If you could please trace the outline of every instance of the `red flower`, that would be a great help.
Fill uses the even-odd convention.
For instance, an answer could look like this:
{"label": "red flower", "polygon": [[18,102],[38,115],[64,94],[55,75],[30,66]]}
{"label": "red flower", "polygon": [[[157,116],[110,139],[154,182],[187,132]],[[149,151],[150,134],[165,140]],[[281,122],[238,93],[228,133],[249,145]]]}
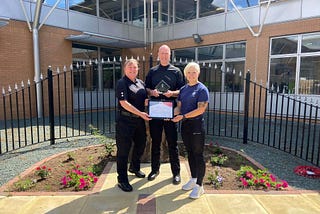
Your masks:
{"label": "red flower", "polygon": [[282,182],[282,186],[283,188],[287,188],[288,186],[288,185],[287,181],[283,180]]}

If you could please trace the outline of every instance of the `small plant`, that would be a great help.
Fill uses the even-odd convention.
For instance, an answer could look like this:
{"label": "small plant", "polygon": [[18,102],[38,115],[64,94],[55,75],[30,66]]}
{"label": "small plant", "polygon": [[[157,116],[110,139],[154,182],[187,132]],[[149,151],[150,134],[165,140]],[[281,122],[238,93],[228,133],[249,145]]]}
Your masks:
{"label": "small plant", "polygon": [[263,189],[267,189],[274,188],[277,190],[281,190],[288,187],[288,183],[287,182],[283,180],[281,181],[277,181],[276,177],[265,169],[265,170],[258,169],[258,170],[253,169],[251,166],[243,166],[237,171],[237,175],[242,183],[242,186],[246,188]]}
{"label": "small plant", "polygon": [[212,153],[216,155],[221,154],[222,154],[222,150],[218,142],[213,143],[212,140],[209,144],[210,148],[211,146],[212,152]]}
{"label": "small plant", "polygon": [[219,189],[223,184],[223,180],[224,180],[222,176],[220,175],[219,170],[220,169],[216,169],[215,168],[214,173],[210,173],[208,177],[208,179],[210,183],[211,184],[212,184],[215,189]]}
{"label": "small plant", "polygon": [[104,167],[98,164],[94,164],[86,169],[88,170],[86,171],[89,171],[93,173],[94,175],[98,175],[102,174],[102,172],[104,169]]}
{"label": "small plant", "polygon": [[76,191],[86,190],[90,188],[92,185],[98,181],[98,178],[91,172],[90,171],[86,173],[81,170],[79,164],[70,171],[66,171],[66,174],[68,174],[61,179],[61,184],[62,184],[64,188],[70,187],[74,187]]}
{"label": "small plant", "polygon": [[113,152],[115,151],[115,143],[111,141],[109,142],[108,142],[104,144],[105,146],[106,151],[107,155],[107,157],[111,157]]}
{"label": "small plant", "polygon": [[74,159],[74,153],[70,152],[67,153],[67,157],[68,157],[66,161],[73,161]]}
{"label": "small plant", "polygon": [[216,165],[221,166],[225,163],[224,162],[228,160],[228,157],[226,155],[222,154],[215,154],[212,156],[211,157],[210,161],[212,165]]}
{"label": "small plant", "polygon": [[40,177],[42,180],[47,178],[51,173],[51,168],[49,168],[44,165],[43,166],[39,166],[36,168],[35,175]]}
{"label": "small plant", "polygon": [[95,135],[99,140],[101,144],[104,144],[106,151],[107,157],[111,157],[113,152],[115,151],[115,143],[111,140],[109,139],[104,135],[100,133],[99,129],[90,124],[89,127],[93,135]]}
{"label": "small plant", "polygon": [[30,189],[35,186],[35,184],[31,179],[28,179],[24,180],[20,180],[15,183],[14,186],[17,190],[18,191],[25,191],[29,189]]}

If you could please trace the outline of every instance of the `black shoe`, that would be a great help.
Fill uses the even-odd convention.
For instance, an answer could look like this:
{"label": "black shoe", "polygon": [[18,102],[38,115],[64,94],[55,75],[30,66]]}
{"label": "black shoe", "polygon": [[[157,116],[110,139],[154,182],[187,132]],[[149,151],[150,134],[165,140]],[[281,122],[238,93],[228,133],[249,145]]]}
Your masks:
{"label": "black shoe", "polygon": [[119,188],[126,192],[131,192],[133,189],[131,185],[127,182],[119,182],[118,185]]}
{"label": "black shoe", "polygon": [[144,178],[145,177],[145,173],[143,173],[143,172],[139,170],[137,171],[130,168],[129,167],[129,172],[135,174],[136,177],[140,178]]}
{"label": "black shoe", "polygon": [[177,175],[173,176],[172,184],[173,183],[175,185],[177,185],[181,183],[181,179],[180,175]]}
{"label": "black shoe", "polygon": [[159,171],[151,171],[151,172],[148,176],[148,180],[151,181],[155,179],[159,174]]}

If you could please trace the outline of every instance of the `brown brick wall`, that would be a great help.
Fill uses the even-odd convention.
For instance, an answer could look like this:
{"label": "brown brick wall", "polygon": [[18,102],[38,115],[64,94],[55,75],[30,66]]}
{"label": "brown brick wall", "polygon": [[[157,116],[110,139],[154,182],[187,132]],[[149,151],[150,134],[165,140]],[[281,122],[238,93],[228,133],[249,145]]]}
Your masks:
{"label": "brown brick wall", "polygon": [[[4,87],[7,92],[9,84],[13,90],[15,82],[17,83],[19,89],[22,80],[26,86],[28,79],[33,83],[34,77],[33,39],[32,36],[32,32],[30,32],[26,23],[18,21],[10,21],[7,26],[0,28],[0,56],[3,60],[0,64],[0,88]],[[58,66],[61,72],[63,71],[63,66],[66,65],[68,69],[72,61],[72,42],[65,39],[65,37],[71,34],[75,34],[78,32],[53,27],[43,26],[39,31],[40,63],[41,74],[46,78],[48,66],[51,65],[53,70],[56,71]],[[69,92],[72,88],[72,84],[67,84],[67,89]],[[20,116],[22,115],[22,102],[19,106]],[[61,112],[65,111],[65,106],[61,104]],[[0,113],[0,118],[3,118],[3,111],[1,108]],[[68,113],[72,109],[70,103],[68,107]],[[68,93],[68,100],[71,100],[71,93]],[[32,101],[32,106],[35,107],[35,101]],[[14,110],[16,109],[14,101],[13,103]],[[70,82],[70,74],[68,77],[68,82]],[[43,95],[46,96],[46,88]],[[16,111],[12,114],[16,117]],[[55,85],[55,91],[57,91],[56,84]],[[47,100],[45,100],[45,105],[47,105]],[[64,94],[63,90],[60,94]],[[32,114],[36,114],[34,110]],[[59,110],[56,107],[56,112]]]}
{"label": "brown brick wall", "polygon": [[[265,25],[259,37],[253,37],[248,29],[244,29],[208,35],[201,35],[204,41],[200,44],[196,44],[191,37],[186,39],[175,40],[166,42],[172,49],[211,45],[241,41],[246,41],[247,43],[245,71],[250,70],[252,78],[256,78],[259,84],[261,80],[265,84],[267,80],[268,70],[269,42],[271,37],[286,35],[316,32],[320,32],[320,18],[309,19],[291,22],[281,23],[270,25]],[[32,82],[34,78],[33,46],[32,35],[25,22],[15,21],[10,21],[8,25],[0,28],[0,56],[2,60],[0,64],[0,90],[3,86],[7,90],[9,84],[13,89],[15,82],[20,85],[21,81],[27,82],[29,78]],[[79,32],[47,26],[43,26],[39,32],[41,72],[45,75],[50,64],[55,72],[58,66],[62,72],[64,64],[69,68],[72,61],[72,42],[65,39],[65,37],[71,34],[79,34]],[[155,60],[157,56],[158,47],[164,43],[155,43],[152,50],[150,47],[144,48],[139,48],[122,50],[123,59],[127,56],[140,57],[140,63],[142,63],[142,56],[146,56],[145,67],[139,71],[139,77],[143,79],[149,69],[149,56],[152,52]],[[72,84],[67,84],[68,91],[72,89]],[[71,93],[68,93],[68,100],[71,100]],[[3,118],[3,114],[0,109],[0,117]],[[62,112],[64,112],[64,106],[62,105]],[[253,30],[258,31],[257,27]],[[72,110],[69,106],[68,111]]]}

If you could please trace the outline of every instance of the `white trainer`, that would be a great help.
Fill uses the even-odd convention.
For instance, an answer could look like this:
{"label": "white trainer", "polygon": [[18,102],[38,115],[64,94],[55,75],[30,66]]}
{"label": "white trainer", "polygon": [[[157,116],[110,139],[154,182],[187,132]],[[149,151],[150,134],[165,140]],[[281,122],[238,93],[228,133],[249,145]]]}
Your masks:
{"label": "white trainer", "polygon": [[191,178],[187,183],[182,186],[182,190],[188,191],[189,190],[193,189],[196,185],[196,180],[198,179],[194,178]]}
{"label": "white trainer", "polygon": [[204,195],[204,191],[203,186],[199,186],[197,183],[196,185],[192,190],[189,196],[190,198],[195,199],[199,198],[203,193]]}

